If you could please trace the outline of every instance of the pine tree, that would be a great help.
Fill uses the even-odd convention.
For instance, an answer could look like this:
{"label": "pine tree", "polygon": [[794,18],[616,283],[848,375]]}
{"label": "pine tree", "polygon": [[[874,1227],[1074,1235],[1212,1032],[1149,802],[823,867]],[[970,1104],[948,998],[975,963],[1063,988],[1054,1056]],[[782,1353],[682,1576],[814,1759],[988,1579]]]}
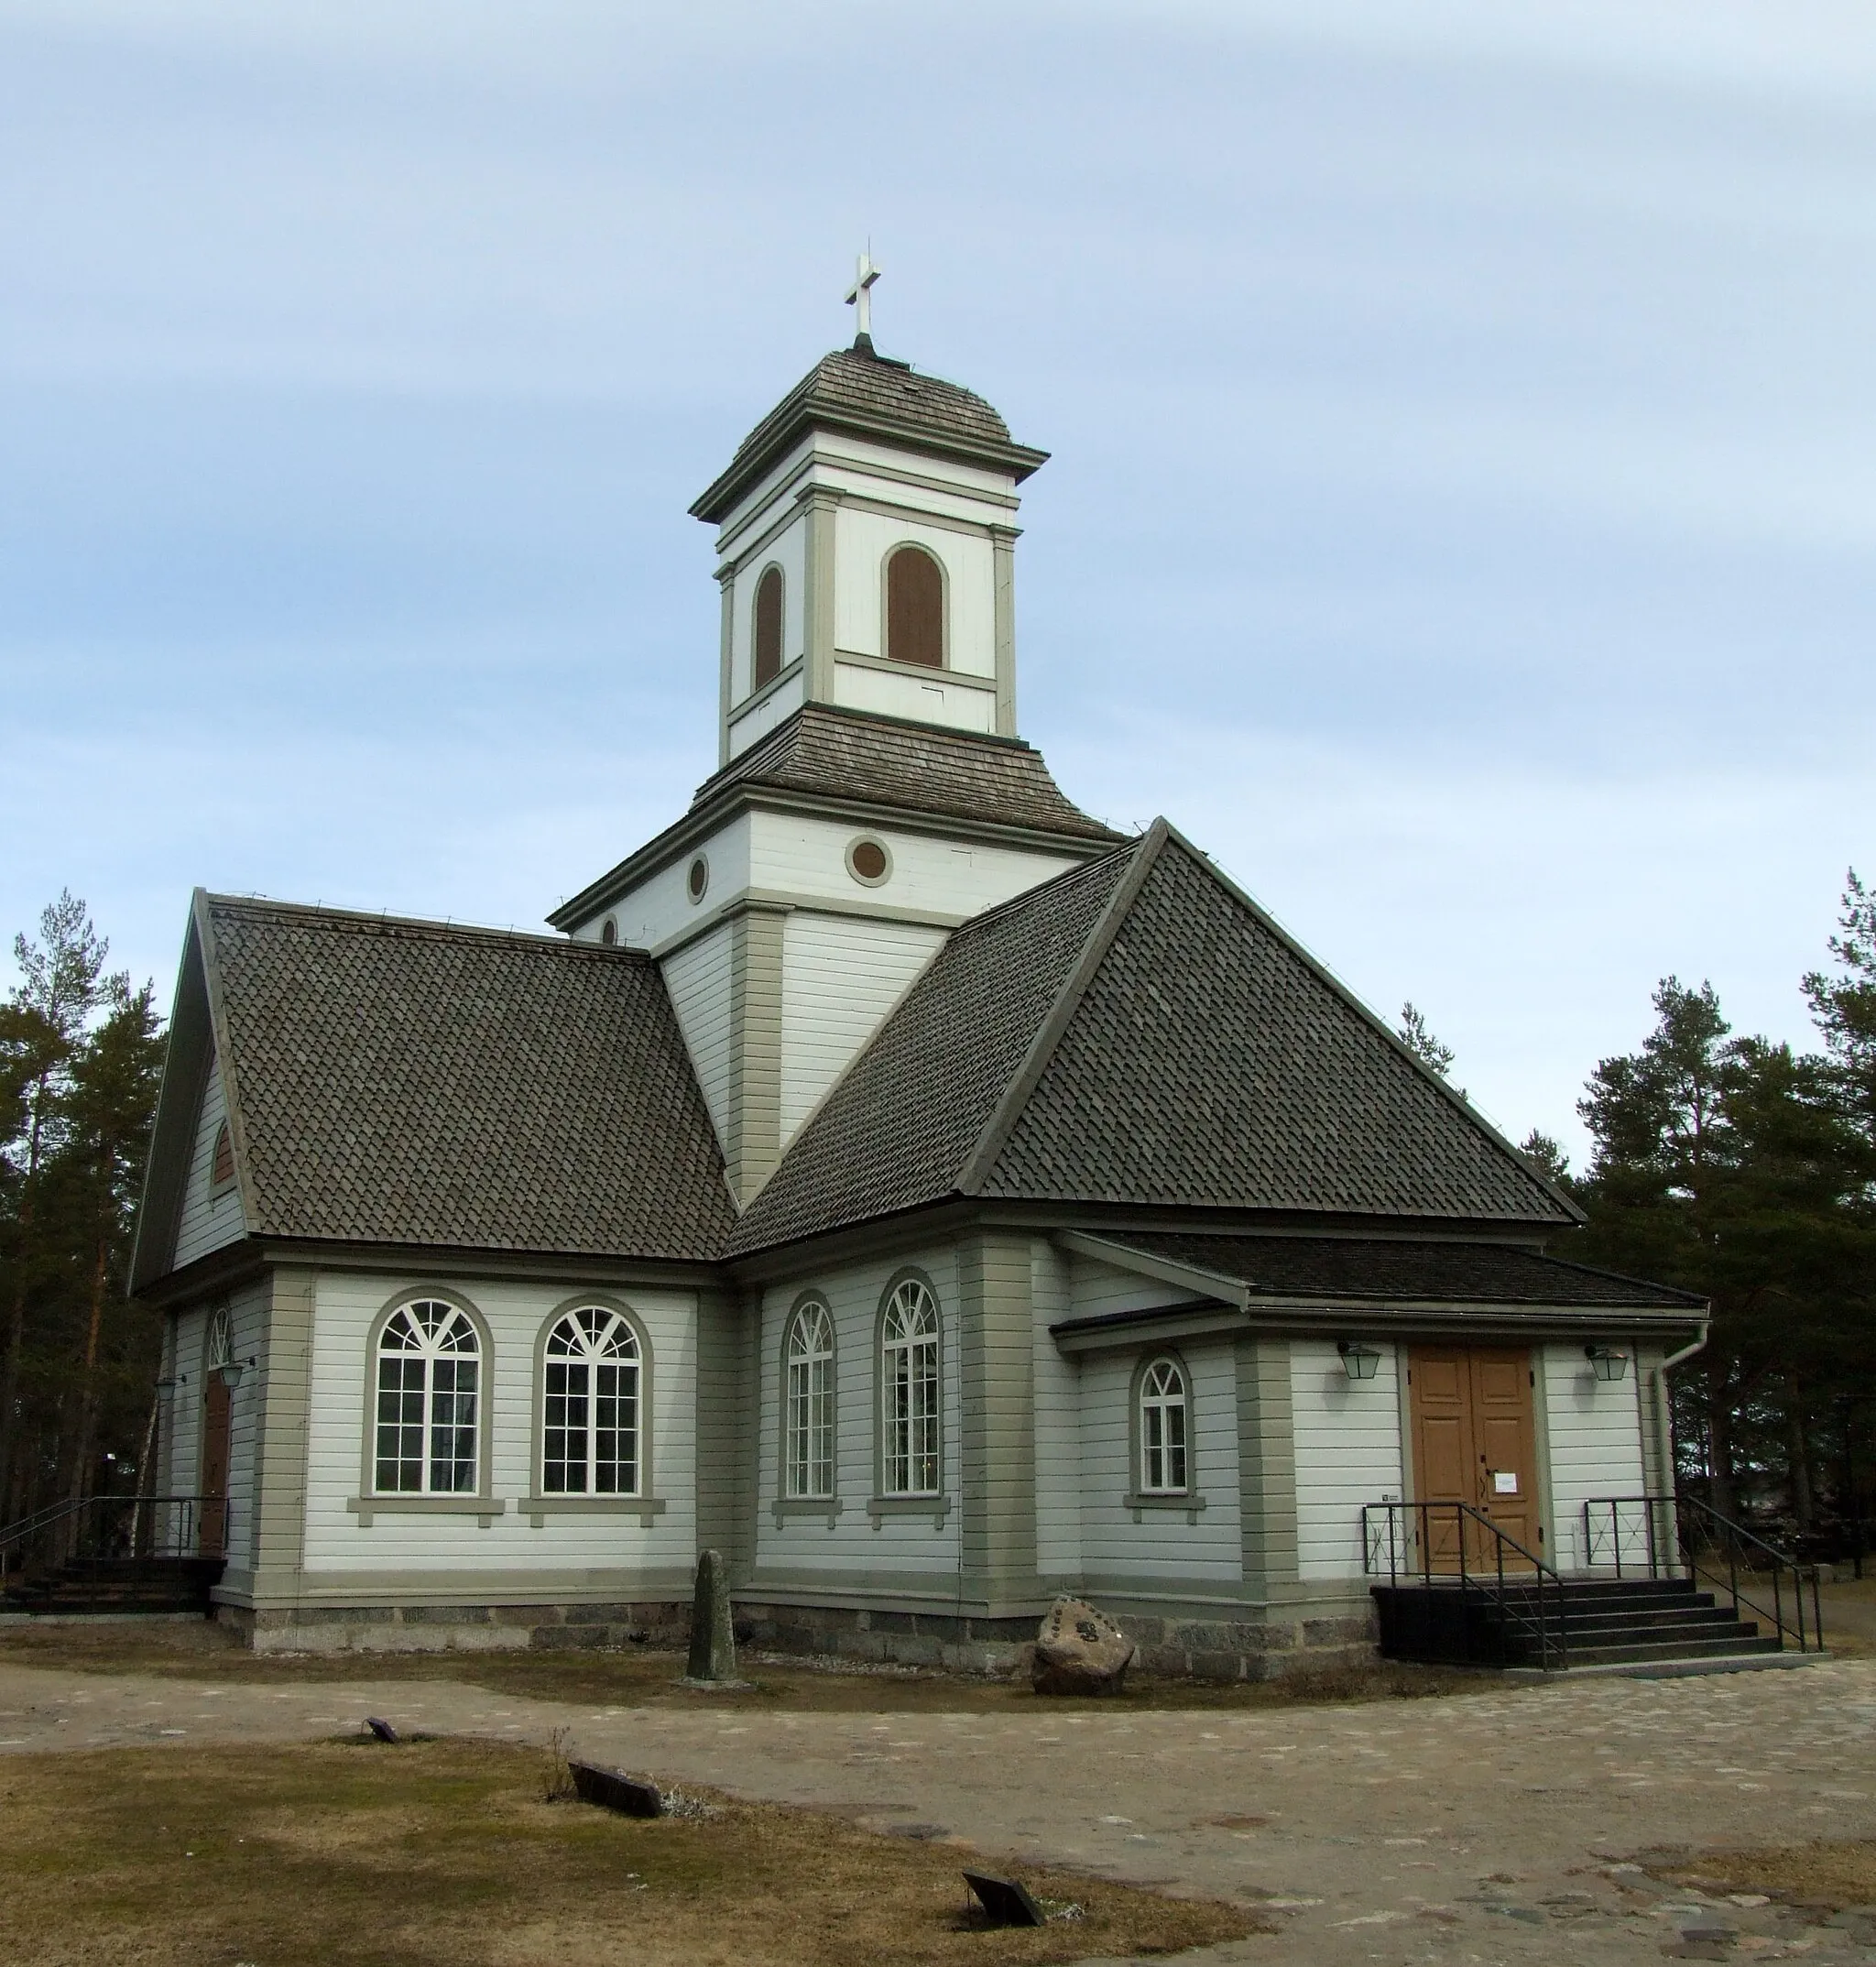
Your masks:
{"label": "pine tree", "polygon": [[48,1167],[62,1142],[62,1106],[72,1059],[106,989],[127,989],[127,978],[101,981],[107,945],[96,934],[83,903],[67,891],[41,912],[39,943],[18,934],[13,947],[21,979],[12,991],[0,1037],[4,1054],[0,1090],[13,1087],[16,1127],[4,1150],[11,1167],[16,1205],[11,1214],[4,1353],[0,1353],[0,1521],[13,1514],[22,1488],[22,1387],[28,1308],[36,1295],[56,1284],[61,1268],[60,1251],[44,1233],[44,1187]]}
{"label": "pine tree", "polygon": [[1404,1045],[1431,1070],[1442,1077],[1447,1076],[1456,1058],[1455,1050],[1436,1038],[1429,1030],[1423,1014],[1410,1001],[1403,1002],[1397,1035]]}

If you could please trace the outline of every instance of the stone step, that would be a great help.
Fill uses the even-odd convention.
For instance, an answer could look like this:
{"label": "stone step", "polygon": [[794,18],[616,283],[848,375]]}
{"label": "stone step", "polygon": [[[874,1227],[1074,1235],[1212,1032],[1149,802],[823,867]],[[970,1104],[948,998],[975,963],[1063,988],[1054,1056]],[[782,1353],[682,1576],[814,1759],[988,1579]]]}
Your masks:
{"label": "stone step", "polygon": [[1569,1646],[1567,1656],[1570,1666],[1630,1664],[1779,1652],[1776,1639],[1758,1635],[1755,1627],[1698,1639]]}

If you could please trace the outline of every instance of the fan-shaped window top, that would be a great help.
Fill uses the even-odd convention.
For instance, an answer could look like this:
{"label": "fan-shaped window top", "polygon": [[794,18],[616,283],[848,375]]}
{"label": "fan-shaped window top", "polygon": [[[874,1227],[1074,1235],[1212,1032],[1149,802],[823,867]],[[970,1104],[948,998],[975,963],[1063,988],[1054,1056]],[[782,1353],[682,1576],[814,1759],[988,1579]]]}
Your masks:
{"label": "fan-shaped window top", "polygon": [[813,1299],[799,1307],[790,1324],[786,1351],[786,1422],[785,1492],[790,1498],[830,1499],[834,1492],[834,1349],[832,1321],[825,1306]]}
{"label": "fan-shaped window top", "polygon": [[941,1486],[941,1432],[940,1328],[938,1306],[928,1286],[911,1277],[897,1284],[887,1303],[881,1321],[882,1490],[888,1495],[936,1495]]}
{"label": "fan-shaped window top", "polygon": [[1162,1359],[1152,1361],[1141,1377],[1140,1397],[1140,1490],[1145,1494],[1185,1493],[1189,1486],[1187,1450],[1188,1396],[1184,1373],[1175,1360]]}
{"label": "fan-shaped window top", "polygon": [[446,1301],[421,1298],[398,1308],[385,1324],[378,1344],[375,1483],[378,1492],[474,1493],[477,1486],[480,1343],[469,1316]]}
{"label": "fan-shaped window top", "polygon": [[638,1339],[627,1320],[606,1306],[587,1306],[568,1313],[555,1323],[546,1340],[543,1382],[541,1492],[546,1494],[634,1495],[640,1492],[640,1354]]}

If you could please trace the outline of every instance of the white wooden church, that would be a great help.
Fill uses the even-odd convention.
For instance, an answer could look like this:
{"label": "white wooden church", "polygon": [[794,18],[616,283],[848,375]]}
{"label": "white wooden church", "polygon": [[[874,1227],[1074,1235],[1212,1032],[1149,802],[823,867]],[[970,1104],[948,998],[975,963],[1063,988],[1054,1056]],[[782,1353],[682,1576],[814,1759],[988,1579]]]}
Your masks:
{"label": "white wooden church", "polygon": [[1122,836],[1073,805],[1019,728],[1013,590],[1020,486],[1043,462],[980,396],[878,354],[865,331],[781,398],[691,510],[714,529],[721,621],[717,767],[674,824],[584,885],[539,936],[197,892],[189,923],[133,1284],[166,1322],[160,1490],[209,1497],[202,1544],[224,1556],[216,1613],[269,1649],[607,1644],[682,1634],[699,1549],[726,1554],[742,1631],[779,1648],[992,1666],[1009,1658],[1058,1591],[1096,1599],[1168,1670],[1252,1675],[1372,1641],[1366,1506],[1417,1498],[1464,1500],[1561,1571],[1589,1567],[1584,1503],[1668,1488],[1662,1361],[1699,1328],[1696,1301],[1546,1255],[1575,1206],[1165,821]]}

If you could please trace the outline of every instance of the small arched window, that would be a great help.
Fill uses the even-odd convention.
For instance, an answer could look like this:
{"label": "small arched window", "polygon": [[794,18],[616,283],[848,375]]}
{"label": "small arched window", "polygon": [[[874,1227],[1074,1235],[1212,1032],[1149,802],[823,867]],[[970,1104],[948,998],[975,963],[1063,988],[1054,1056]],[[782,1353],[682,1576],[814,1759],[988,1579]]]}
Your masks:
{"label": "small arched window", "polygon": [[616,918],[609,915],[605,920],[601,927],[600,939],[603,945],[608,946],[615,946],[617,942],[617,924]]}
{"label": "small arched window", "polygon": [[886,1305],[881,1321],[882,1490],[888,1495],[936,1495],[941,1486],[941,1432],[940,1328],[937,1304],[929,1288],[916,1278],[907,1278],[895,1286]]}
{"label": "small arched window", "polygon": [[834,1486],[834,1351],[832,1322],[825,1306],[813,1299],[799,1307],[791,1320],[786,1349],[786,1426],[785,1492],[790,1498],[831,1499]]}
{"label": "small arched window", "polygon": [[1139,1428],[1140,1459],[1140,1484],[1143,1494],[1181,1494],[1189,1490],[1188,1448],[1189,1403],[1185,1374],[1176,1361],[1166,1357],[1151,1362],[1140,1378]]}
{"label": "small arched window", "polygon": [[400,1307],[387,1320],[378,1341],[375,1488],[381,1493],[474,1493],[477,1487],[480,1344],[474,1326],[465,1312],[444,1301],[420,1298]]}
{"label": "small arched window", "polygon": [[943,580],[937,560],[921,546],[903,545],[892,552],[886,568],[887,654],[891,661],[935,668],[943,666]]}
{"label": "small arched window", "polygon": [[568,1313],[555,1323],[546,1340],[543,1380],[541,1493],[547,1494],[635,1495],[640,1492],[640,1352],[638,1338],[626,1317],[605,1306],[587,1306]]}
{"label": "small arched window", "polygon": [[228,1122],[224,1120],[219,1123],[214,1137],[212,1153],[211,1186],[214,1189],[223,1188],[233,1182],[234,1175],[231,1134]]}
{"label": "small arched window", "polygon": [[758,582],[753,607],[753,687],[758,689],[780,674],[782,661],[784,580],[780,568],[772,565],[766,569]]}

